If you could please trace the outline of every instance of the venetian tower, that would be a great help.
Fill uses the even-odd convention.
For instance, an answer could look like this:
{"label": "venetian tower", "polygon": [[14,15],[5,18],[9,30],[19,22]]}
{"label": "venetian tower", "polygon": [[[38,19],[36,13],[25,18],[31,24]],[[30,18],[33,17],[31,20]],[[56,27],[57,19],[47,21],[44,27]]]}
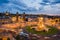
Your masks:
{"label": "venetian tower", "polygon": [[19,13],[17,11],[16,16],[16,22],[18,22]]}

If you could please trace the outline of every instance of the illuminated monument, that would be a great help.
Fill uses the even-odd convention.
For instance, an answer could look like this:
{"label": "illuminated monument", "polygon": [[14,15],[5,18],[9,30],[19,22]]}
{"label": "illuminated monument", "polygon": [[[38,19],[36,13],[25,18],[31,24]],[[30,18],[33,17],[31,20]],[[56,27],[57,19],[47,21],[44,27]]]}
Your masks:
{"label": "illuminated monument", "polygon": [[38,16],[38,25],[37,23],[38,27],[35,29],[38,31],[44,31],[42,30],[48,31],[49,29],[49,27],[48,29],[44,23],[45,20],[43,16],[41,14],[39,18]]}

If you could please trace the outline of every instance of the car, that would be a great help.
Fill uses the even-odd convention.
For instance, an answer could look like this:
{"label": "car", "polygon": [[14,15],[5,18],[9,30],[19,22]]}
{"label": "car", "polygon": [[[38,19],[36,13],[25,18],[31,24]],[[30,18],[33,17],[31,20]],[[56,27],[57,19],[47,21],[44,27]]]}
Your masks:
{"label": "car", "polygon": [[28,34],[23,32],[19,32],[21,33],[18,35],[24,36],[28,36]]}

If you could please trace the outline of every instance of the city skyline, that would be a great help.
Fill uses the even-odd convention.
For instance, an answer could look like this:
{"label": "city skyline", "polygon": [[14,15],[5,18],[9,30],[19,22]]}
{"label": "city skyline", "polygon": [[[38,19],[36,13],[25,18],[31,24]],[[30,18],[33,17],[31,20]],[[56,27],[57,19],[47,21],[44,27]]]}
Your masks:
{"label": "city skyline", "polygon": [[60,0],[0,0],[0,40],[60,40]]}
{"label": "city skyline", "polygon": [[4,12],[7,11],[13,13],[20,12],[18,13],[26,12],[28,15],[28,13],[31,14],[29,13],[34,14],[47,14],[60,15],[60,0],[1,0],[0,3],[0,12]]}

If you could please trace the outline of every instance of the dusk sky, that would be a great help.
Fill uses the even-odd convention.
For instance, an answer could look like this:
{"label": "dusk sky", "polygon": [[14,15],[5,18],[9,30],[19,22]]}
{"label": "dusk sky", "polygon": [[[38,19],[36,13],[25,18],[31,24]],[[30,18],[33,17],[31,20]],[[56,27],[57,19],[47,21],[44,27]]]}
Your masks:
{"label": "dusk sky", "polygon": [[60,0],[0,0],[0,12],[4,12],[7,11],[12,13],[16,13],[17,11],[21,13],[22,12],[30,13],[35,14],[55,14],[60,15]]}

